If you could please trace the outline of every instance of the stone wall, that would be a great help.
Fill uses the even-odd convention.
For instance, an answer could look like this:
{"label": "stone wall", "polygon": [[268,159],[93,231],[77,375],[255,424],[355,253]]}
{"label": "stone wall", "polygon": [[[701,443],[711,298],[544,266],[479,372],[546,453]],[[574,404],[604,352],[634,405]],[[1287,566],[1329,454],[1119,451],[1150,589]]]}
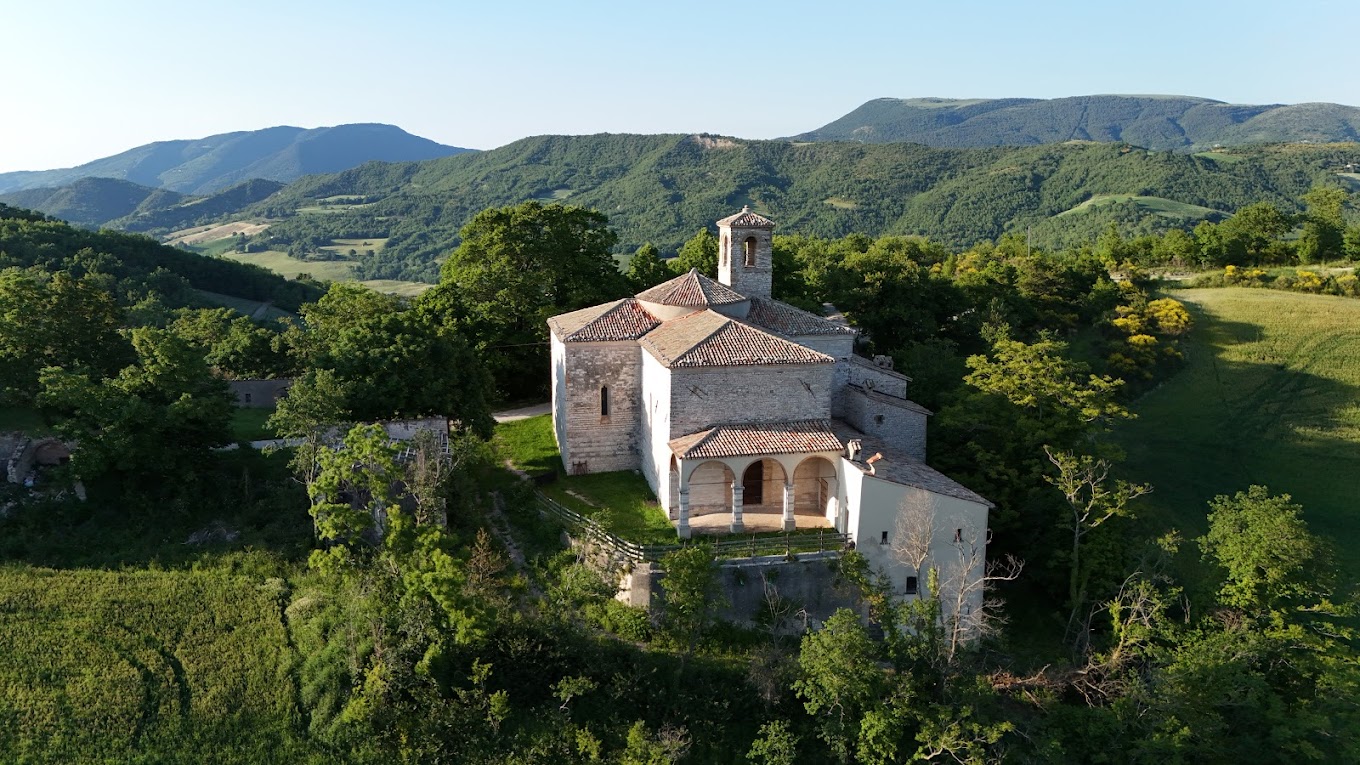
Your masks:
{"label": "stone wall", "polygon": [[279,378],[281,379],[264,379],[232,380],[228,381],[228,385],[236,401],[236,406],[240,408],[274,408],[293,383],[292,379]]}
{"label": "stone wall", "polygon": [[[752,229],[720,227],[719,282],[727,285],[743,296],[770,298],[772,285],[772,233],[770,229]],[[749,267],[745,265],[745,241],[749,238],[755,238],[755,265]]]}
{"label": "stone wall", "polygon": [[825,419],[831,416],[831,399],[834,376],[834,365],[830,363],[736,367],[671,368],[670,437],[674,438],[699,431],[717,424],[743,422],[757,423]]}
{"label": "stone wall", "polygon": [[862,359],[858,359],[847,364],[846,373],[846,382],[850,385],[869,390],[877,391],[896,398],[907,399],[908,378],[891,370],[875,367],[872,363]]}
{"label": "stone wall", "polygon": [[841,391],[839,398],[840,403],[838,415],[850,425],[868,436],[877,438],[923,462],[926,460],[927,432],[927,412],[913,402],[900,400],[875,392],[848,387]]}
{"label": "stone wall", "polygon": [[[745,626],[768,626],[773,621],[782,622],[780,632],[796,634],[806,629],[816,629],[838,609],[846,608],[864,615],[863,601],[858,588],[842,579],[839,572],[840,553],[798,555],[791,561],[779,556],[723,561],[718,566],[717,578],[724,606],[718,613],[718,618]],[[623,573],[617,599],[629,605],[650,610],[658,619],[665,606],[665,572],[653,564],[639,564]]]}
{"label": "stone wall", "polygon": [[[641,407],[640,361],[641,349],[636,341],[567,343],[565,354],[565,437],[568,447],[563,456],[565,469],[570,473],[595,473],[638,468],[637,436]],[[608,413],[604,412],[602,392],[608,390]]]}

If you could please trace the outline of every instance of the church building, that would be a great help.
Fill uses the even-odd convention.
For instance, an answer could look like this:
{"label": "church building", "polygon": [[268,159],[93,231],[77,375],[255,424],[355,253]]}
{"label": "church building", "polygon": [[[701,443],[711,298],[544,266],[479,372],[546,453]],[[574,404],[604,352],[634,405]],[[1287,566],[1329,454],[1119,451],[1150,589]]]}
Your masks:
{"label": "church building", "polygon": [[[823,527],[847,534],[858,550],[893,579],[897,591],[912,595],[925,584],[903,559],[928,554],[935,561],[958,560],[962,545],[971,549],[964,578],[981,577],[990,502],[927,465],[926,422],[931,413],[907,397],[910,378],[894,370],[889,359],[870,360],[854,354],[857,330],[771,298],[773,222],[747,209],[719,221],[719,280],[692,271],[630,297],[550,318],[553,424],[564,467],[572,474],[640,470],[683,539],[694,534]],[[929,540],[921,554],[906,551],[904,536]]]}

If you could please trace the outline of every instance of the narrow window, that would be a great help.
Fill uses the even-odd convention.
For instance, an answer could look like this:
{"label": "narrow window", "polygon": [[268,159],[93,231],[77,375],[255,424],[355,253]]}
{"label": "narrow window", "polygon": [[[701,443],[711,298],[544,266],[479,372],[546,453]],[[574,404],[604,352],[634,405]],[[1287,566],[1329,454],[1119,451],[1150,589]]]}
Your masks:
{"label": "narrow window", "polygon": [[756,264],[756,251],[757,241],[755,237],[748,237],[744,243],[744,265],[747,267],[754,267]]}
{"label": "narrow window", "polygon": [[244,403],[248,404],[252,403],[252,393],[244,393]]}
{"label": "narrow window", "polygon": [[730,242],[728,236],[724,235],[721,242],[720,251],[720,266],[727,266],[729,261],[730,253]]}
{"label": "narrow window", "polygon": [[600,392],[600,412],[601,416],[609,416],[610,410],[609,390],[607,386],[602,386]]}
{"label": "narrow window", "polygon": [[888,531],[882,531],[881,534],[880,545],[887,545],[889,540],[888,535]]}
{"label": "narrow window", "polygon": [[914,595],[918,592],[918,576],[908,576],[906,579],[905,594]]}
{"label": "narrow window", "polygon": [[962,536],[962,528],[956,529],[954,537],[954,543],[960,543],[963,541]]}

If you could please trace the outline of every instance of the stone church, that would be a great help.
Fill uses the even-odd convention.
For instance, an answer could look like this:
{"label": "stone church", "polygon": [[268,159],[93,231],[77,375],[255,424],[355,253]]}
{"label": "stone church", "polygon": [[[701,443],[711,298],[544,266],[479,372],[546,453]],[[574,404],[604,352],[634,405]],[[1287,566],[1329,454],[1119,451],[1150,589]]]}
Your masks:
{"label": "stone church", "polygon": [[857,330],[771,298],[773,222],[747,209],[719,221],[719,280],[693,271],[628,298],[550,318],[553,424],[564,467],[573,474],[641,470],[682,539],[694,534],[823,527],[843,533],[905,593],[917,592],[916,571],[901,564],[903,536],[926,537],[932,559],[954,559],[960,545],[972,545],[970,569],[982,566],[990,502],[927,465],[926,422],[931,413],[907,397],[910,378],[893,370],[888,360],[870,361],[854,353]]}

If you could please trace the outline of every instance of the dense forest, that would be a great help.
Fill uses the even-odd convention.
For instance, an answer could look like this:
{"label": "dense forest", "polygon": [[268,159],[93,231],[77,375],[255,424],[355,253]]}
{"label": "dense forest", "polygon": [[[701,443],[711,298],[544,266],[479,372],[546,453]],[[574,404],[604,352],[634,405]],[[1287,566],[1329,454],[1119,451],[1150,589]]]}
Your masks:
{"label": "dense forest", "polygon": [[[1026,230],[1036,245],[1064,247],[1093,242],[1112,221],[1128,233],[1154,233],[1222,218],[1251,203],[1269,202],[1295,213],[1300,195],[1360,160],[1356,145],[1270,147],[1191,155],[1147,151],[1127,144],[1070,143],[1037,147],[978,149],[933,149],[913,144],[788,143],[703,136],[598,136],[529,138],[495,150],[418,164],[370,165],[336,175],[305,178],[253,208],[254,215],[279,219],[261,240],[262,246],[301,254],[340,238],[390,237],[384,250],[358,262],[363,277],[434,281],[438,262],[458,244],[458,230],[480,209],[534,199],[567,201],[608,213],[622,250],[631,251],[646,241],[671,254],[697,230],[745,203],[780,222],[780,232],[829,237],[849,235],[922,235],[956,248]],[[322,214],[297,212],[329,198],[338,200]]]}
{"label": "dense forest", "polygon": [[1326,143],[1355,141],[1360,135],[1360,108],[1329,103],[1251,105],[1231,104],[1204,98],[1168,95],[1094,95],[1052,99],[955,99],[933,98],[905,99],[883,98],[869,101],[839,119],[790,140],[803,141],[913,142],[940,147],[953,147],[1044,144],[1068,140],[1085,140],[1125,142],[1156,150],[1201,150],[1224,146],[1272,143]]}
{"label": "dense forest", "polygon": [[[963,248],[897,235],[777,236],[775,297],[811,308],[832,301],[868,336],[863,352],[889,354],[913,376],[912,396],[932,408],[932,463],[995,501],[989,559],[1009,563],[968,640],[943,615],[938,578],[928,575],[923,598],[898,600],[853,552],[837,558],[835,582],[860,594],[866,618],[844,610],[822,623],[797,626],[792,606],[773,597],[751,628],[715,619],[721,567],[703,544],[667,556],[667,608],[651,616],[614,601],[610,575],[561,540],[562,527],[536,510],[530,486],[504,471],[505,433],[489,440],[494,401],[542,392],[544,317],[632,293],[675,273],[656,248],[643,246],[623,273],[614,264],[619,235],[601,211],[533,202],[480,212],[459,229],[436,288],[408,301],[344,283],[300,297],[299,322],[267,324],[189,305],[152,316],[135,308],[154,256],[170,272],[187,256],[128,235],[86,233],[13,210],[0,237],[11,266],[0,272],[0,356],[7,364],[3,406],[26,407],[79,449],[47,481],[88,487],[88,502],[56,489],[31,496],[7,486],[0,531],[0,641],[14,648],[0,675],[0,757],[25,761],[814,763],[825,762],[1342,762],[1360,758],[1359,671],[1353,646],[1354,593],[1335,577],[1327,542],[1306,527],[1303,507],[1263,486],[1242,486],[1202,508],[1204,531],[1167,528],[1139,515],[1139,499],[1158,476],[1117,477],[1121,453],[1108,437],[1137,394],[1175,375],[1194,316],[1144,275],[1143,266],[1162,262],[1273,263],[1354,257],[1345,223],[1350,198],[1338,188],[1305,193],[1187,233],[1130,238],[1109,227],[1094,244],[1056,252],[1011,236]],[[230,406],[221,378],[286,372],[299,380],[272,418],[274,429],[302,443],[278,452],[228,451]],[[338,444],[320,435],[331,425],[439,413],[456,423],[441,461],[438,443],[418,442],[404,460],[379,430],[358,425]],[[716,269],[716,240],[706,231],[681,245],[677,268]],[[348,497],[382,509],[383,533]],[[26,322],[20,307],[65,306]],[[138,289],[108,290],[104,273]]]}

